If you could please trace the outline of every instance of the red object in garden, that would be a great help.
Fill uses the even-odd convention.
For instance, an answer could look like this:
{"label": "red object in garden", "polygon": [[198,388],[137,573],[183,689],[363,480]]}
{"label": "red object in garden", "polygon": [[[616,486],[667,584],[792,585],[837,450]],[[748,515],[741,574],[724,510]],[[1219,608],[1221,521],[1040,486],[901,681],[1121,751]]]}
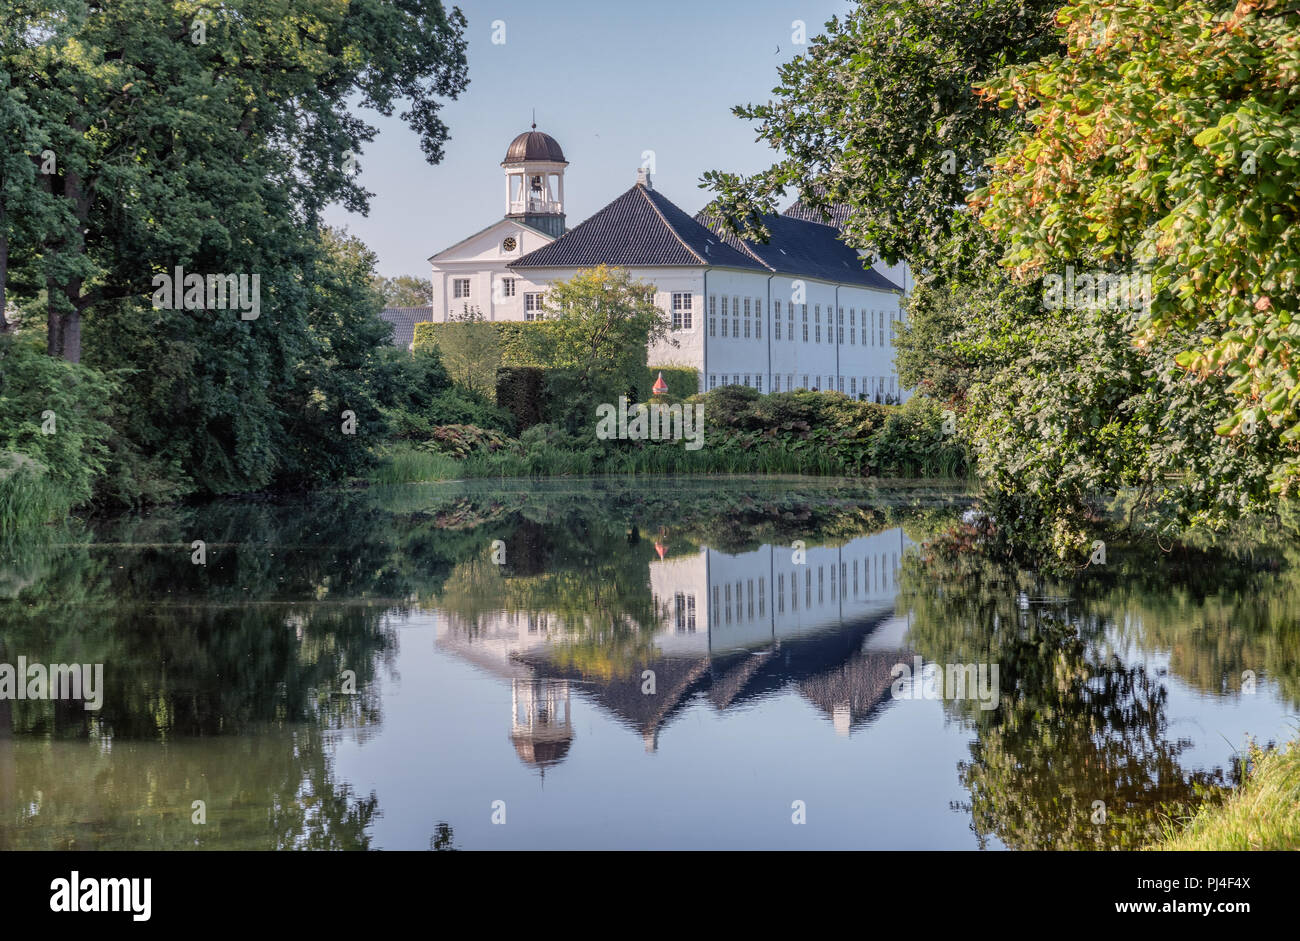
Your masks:
{"label": "red object in garden", "polygon": [[662,395],[668,392],[668,387],[660,371],[657,379],[652,388],[652,393],[655,395]]}

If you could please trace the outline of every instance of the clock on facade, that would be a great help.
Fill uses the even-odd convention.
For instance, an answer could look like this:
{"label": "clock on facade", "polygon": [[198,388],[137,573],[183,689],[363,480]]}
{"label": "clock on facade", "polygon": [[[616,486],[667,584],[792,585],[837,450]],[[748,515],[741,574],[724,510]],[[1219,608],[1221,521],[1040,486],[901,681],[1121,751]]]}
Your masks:
{"label": "clock on facade", "polygon": [[508,252],[512,252],[516,249],[517,243],[516,238],[512,236],[505,238],[502,246],[504,251]]}

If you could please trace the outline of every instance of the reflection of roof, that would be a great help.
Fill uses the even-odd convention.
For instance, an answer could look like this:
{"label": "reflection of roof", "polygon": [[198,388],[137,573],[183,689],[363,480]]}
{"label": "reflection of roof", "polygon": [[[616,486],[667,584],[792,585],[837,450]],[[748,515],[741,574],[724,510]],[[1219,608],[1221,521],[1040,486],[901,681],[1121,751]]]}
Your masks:
{"label": "reflection of roof", "polygon": [[[795,686],[802,695],[830,715],[847,704],[850,722],[857,724],[876,715],[889,696],[891,667],[910,658],[909,651],[885,650],[862,652],[862,643],[882,622],[875,617],[845,624],[839,629],[781,641],[779,647],[753,651],[705,655],[695,658],[666,657],[645,662],[612,679],[589,676],[576,669],[554,664],[545,653],[534,651],[516,655],[514,659],[540,677],[574,680],[580,693],[596,702],[649,741],[657,740],[658,733],[695,693],[705,693],[718,711]],[[654,670],[656,690],[652,696],[642,691],[642,670]]]}
{"label": "reflection of roof", "polygon": [[[644,735],[655,732],[683,705],[709,668],[709,659],[664,658],[642,663],[624,675],[608,679],[595,679],[574,668],[557,666],[544,656],[529,654],[517,659],[533,669],[540,677],[569,679],[579,684],[578,688],[616,716],[626,725]],[[649,669],[655,673],[655,694],[647,694],[642,691],[642,671]]]}
{"label": "reflection of roof", "polygon": [[525,762],[543,769],[556,765],[568,754],[572,743],[572,737],[555,740],[538,740],[535,736],[521,735],[512,735],[511,740],[519,758]]}
{"label": "reflection of roof", "polygon": [[566,163],[565,157],[559,143],[550,135],[534,130],[519,134],[509,145],[503,164],[517,163],[536,160]]}
{"label": "reflection of roof", "polygon": [[896,664],[910,662],[912,654],[909,650],[876,651],[855,657],[847,662],[826,672],[802,680],[799,684],[800,694],[833,718],[837,709],[847,706],[851,724],[859,724],[877,713],[881,704],[888,698],[893,679],[891,671]]}

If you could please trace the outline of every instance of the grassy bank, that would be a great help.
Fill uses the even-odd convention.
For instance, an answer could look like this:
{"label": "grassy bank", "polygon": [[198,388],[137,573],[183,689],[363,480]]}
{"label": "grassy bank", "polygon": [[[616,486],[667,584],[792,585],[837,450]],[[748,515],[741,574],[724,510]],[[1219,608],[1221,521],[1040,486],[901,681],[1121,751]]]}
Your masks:
{"label": "grassy bank", "polygon": [[0,539],[9,538],[22,531],[41,526],[67,516],[78,501],[67,487],[52,479],[44,467],[21,454],[0,452]]}
{"label": "grassy bank", "polygon": [[1165,838],[1151,848],[1162,850],[1300,850],[1300,738],[1285,747],[1266,752],[1256,749],[1251,754],[1251,768],[1244,783],[1223,802],[1205,806],[1187,820],[1171,822]]}

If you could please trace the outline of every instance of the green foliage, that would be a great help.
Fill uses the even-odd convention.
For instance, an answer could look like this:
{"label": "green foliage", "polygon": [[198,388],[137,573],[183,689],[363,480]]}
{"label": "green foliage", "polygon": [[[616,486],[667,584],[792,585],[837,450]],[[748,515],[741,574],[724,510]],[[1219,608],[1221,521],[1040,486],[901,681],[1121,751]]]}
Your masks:
{"label": "green foliage", "polygon": [[985,209],[983,221],[1007,240],[1006,262],[1019,271],[1039,271],[1094,254],[1118,267],[1151,273],[1153,300],[1129,330],[1143,346],[1162,339],[1178,365],[1209,384],[1226,375],[1235,406],[1221,418],[1220,432],[1250,439],[1258,426],[1272,426],[1287,445],[1271,476],[1274,489],[1289,488],[1300,473],[1300,375],[1295,364],[1300,348],[1300,287],[1300,110],[1293,92],[1300,69],[1296,41],[1300,11],[1279,0],[1240,5],[1234,0],[1072,0],[1058,14],[1066,51],[1007,71],[985,84],[984,95],[1010,107],[1030,108],[1033,125],[998,154],[996,176],[973,200]]}
{"label": "green foliage", "polygon": [[454,479],[463,476],[461,469],[462,463],[449,455],[431,452],[406,443],[400,443],[390,448],[382,460],[367,476],[372,483],[382,485],[391,485]]}
{"label": "green foliage", "polygon": [[55,481],[43,466],[23,455],[13,452],[0,451],[0,545],[17,536],[27,538],[34,528],[57,520],[66,516],[79,502],[66,484]]}
{"label": "green foliage", "polygon": [[[545,365],[548,358],[545,353],[555,332],[554,324],[544,321],[519,322],[515,321],[489,321],[488,324],[496,335],[501,368],[528,367],[540,368]],[[413,340],[413,346],[417,351],[434,349],[438,346],[440,336],[453,324],[427,321],[415,324]]]}
{"label": "green foliage", "polygon": [[1193,815],[1169,821],[1161,838],[1149,848],[1170,851],[1300,851],[1300,754],[1299,739],[1290,741],[1285,747],[1266,750],[1255,745],[1244,762],[1248,767],[1243,784],[1224,800],[1202,805]]}
{"label": "green foliage", "polygon": [[472,425],[512,435],[517,427],[515,416],[508,410],[498,407],[487,396],[468,393],[459,388],[453,388],[441,394],[432,401],[428,413],[434,424],[461,424]]}
{"label": "green foliage", "polygon": [[544,421],[544,371],[536,367],[511,366],[498,369],[496,381],[496,401],[499,406],[509,411],[514,417],[518,428],[525,429]]}
{"label": "green foliage", "polygon": [[597,440],[590,420],[573,432],[561,424],[538,424],[525,430],[516,444],[500,441],[495,447],[427,445],[442,452],[467,455],[458,476],[541,476],[575,474],[677,473],[714,473],[807,474],[845,476],[959,476],[967,473],[967,460],[960,438],[944,430],[942,413],[933,403],[921,401],[895,407],[855,401],[840,393],[799,392],[762,395],[746,386],[726,386],[687,399],[685,404],[704,408],[704,436],[702,448],[688,451],[682,441]]}
{"label": "green foliage", "polygon": [[464,458],[479,452],[492,453],[513,448],[513,444],[507,437],[496,431],[481,428],[471,425],[452,425],[435,426],[429,439],[417,445],[420,449],[437,454],[443,454],[458,458]]}
{"label": "green foliage", "polygon": [[769,103],[734,108],[736,115],[757,122],[757,136],[785,153],[783,161],[747,179],[714,170],[703,177],[719,195],[717,209],[738,228],[761,236],[751,212],[776,210],[788,190],[795,190],[811,208],[842,204],[852,209],[843,227],[848,243],[890,261],[907,260],[915,271],[956,272],[988,250],[971,241],[964,256],[953,252],[952,235],[969,229],[969,214],[957,210],[969,189],[987,179],[986,157],[1024,121],[1023,116],[989,107],[975,95],[972,86],[1007,65],[1034,60],[1060,47],[1051,22],[1060,0],[976,0],[956,4],[939,0],[883,0],[860,5],[827,23],[825,35],[810,39],[808,51],[780,68],[781,80]]}
{"label": "green foliage", "polygon": [[107,465],[110,430],[106,422],[117,394],[117,385],[94,369],[49,357],[28,337],[0,334],[0,433],[0,455],[6,456],[0,471],[0,529],[15,530],[19,521],[43,523],[89,501],[98,477]]}
{"label": "green foliage", "polygon": [[441,326],[437,334],[436,345],[449,374],[456,385],[470,393],[491,394],[495,387],[497,369],[501,366],[501,354],[497,330],[494,324],[485,320],[479,308],[465,305],[463,311]]}
{"label": "green foliage", "polygon": [[428,278],[408,275],[387,278],[376,276],[371,281],[372,288],[380,294],[386,307],[429,307],[432,303],[432,283]]}
{"label": "green foliage", "polygon": [[927,397],[914,395],[900,406],[889,410],[883,424],[871,438],[869,460],[882,476],[900,477],[921,476],[957,477],[966,475],[969,462],[962,441],[956,432],[955,416]]}
{"label": "green foliage", "polygon": [[[195,492],[220,494],[333,480],[365,469],[384,426],[367,384],[387,328],[375,315],[382,301],[372,289],[373,259],[357,243],[320,228],[319,213],[329,203],[363,211],[367,201],[351,159],[376,132],[357,115],[369,108],[388,115],[398,100],[412,102],[404,116],[431,162],[440,159],[447,131],[437,115],[442,100],[465,86],[464,18],[433,0],[409,2],[306,0],[290,8],[240,0],[205,13],[206,41],[189,40],[190,16],[168,0],[74,6],[41,2],[26,5],[0,22],[0,75],[6,76],[0,124],[0,284],[30,333],[36,330],[35,310],[44,307],[48,353],[93,367],[119,382],[99,499],[128,503]],[[179,265],[192,274],[234,274],[260,278],[260,316],[245,321],[237,310],[164,309],[151,306],[155,277]],[[357,434],[340,432],[344,411],[356,414]],[[23,75],[21,93],[6,86],[12,75]],[[53,155],[52,172],[43,172],[45,149]]]}
{"label": "green foliage", "polygon": [[369,377],[370,392],[379,407],[387,410],[418,414],[428,413],[435,399],[453,386],[437,350],[418,350],[410,354],[387,345],[380,349],[375,368]]}

